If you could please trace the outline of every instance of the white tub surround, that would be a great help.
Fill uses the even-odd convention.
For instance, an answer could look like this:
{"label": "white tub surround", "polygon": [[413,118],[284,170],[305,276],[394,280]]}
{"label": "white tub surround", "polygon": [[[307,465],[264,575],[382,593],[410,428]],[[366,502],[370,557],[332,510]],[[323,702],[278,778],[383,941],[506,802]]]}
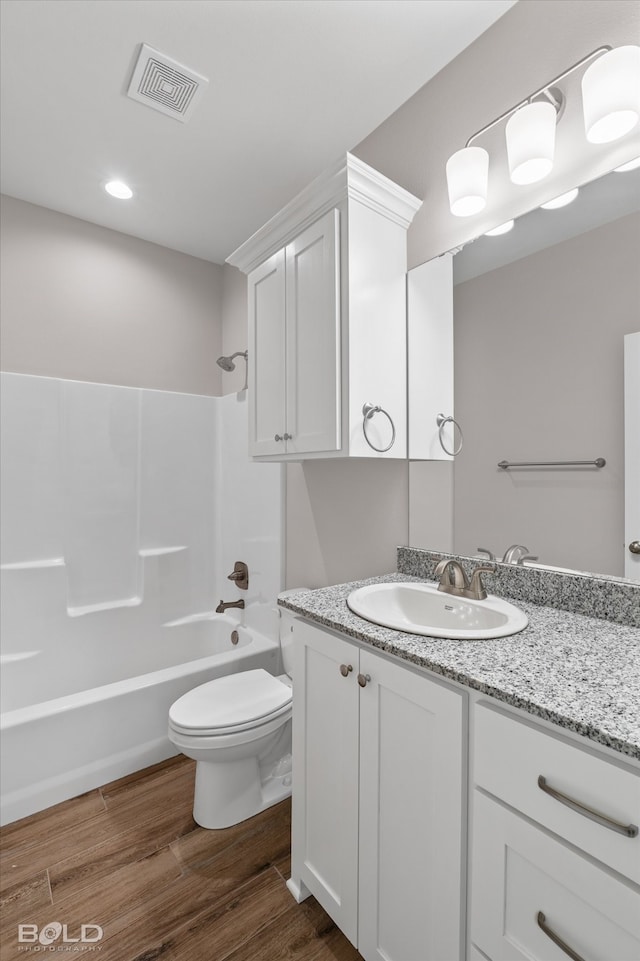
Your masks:
{"label": "white tub surround", "polygon": [[[79,707],[71,698],[107,703],[106,687],[123,683],[146,689],[157,683],[140,679],[218,654],[211,646],[211,628],[219,600],[245,599],[245,608],[222,617],[227,642],[231,623],[276,641],[275,599],[280,587],[281,467],[251,464],[246,453],[247,419],[246,392],[219,398],[109,386],[2,373],[2,625],[1,636],[3,721],[8,729],[47,718]],[[126,746],[107,715],[92,706],[94,755],[77,763],[90,774],[77,776],[74,737],[61,742],[53,753],[34,736],[25,755],[33,781],[28,789],[9,762],[3,769],[2,790],[11,799],[4,819],[19,817],[172,754],[166,735],[166,712],[181,691],[175,689],[167,696],[162,719],[152,738],[132,723]],[[249,564],[249,590],[241,591],[227,577],[238,559]],[[38,798],[37,769],[55,756],[56,770],[40,777],[56,783]],[[206,673],[189,682],[183,690],[210,677]]]}

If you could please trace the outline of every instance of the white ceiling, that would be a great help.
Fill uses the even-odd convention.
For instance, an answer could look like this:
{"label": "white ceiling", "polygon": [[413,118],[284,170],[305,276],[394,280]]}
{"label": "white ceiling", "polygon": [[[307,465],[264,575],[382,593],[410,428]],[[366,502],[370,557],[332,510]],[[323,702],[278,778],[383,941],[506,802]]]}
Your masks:
{"label": "white ceiling", "polygon": [[[516,0],[2,0],[1,188],[4,193],[221,264],[230,253],[339,156],[356,145],[505,12]],[[144,42],[209,79],[209,87],[185,125],[125,96],[140,43]],[[112,200],[101,187],[109,179],[123,179],[135,190],[133,201]]]}

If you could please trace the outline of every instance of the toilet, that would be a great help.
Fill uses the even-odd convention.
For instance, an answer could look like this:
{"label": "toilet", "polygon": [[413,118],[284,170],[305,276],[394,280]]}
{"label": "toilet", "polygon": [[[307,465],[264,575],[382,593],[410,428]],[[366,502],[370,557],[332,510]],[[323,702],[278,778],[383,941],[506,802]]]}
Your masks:
{"label": "toilet", "polygon": [[251,817],[291,794],[291,742],[293,619],[287,612],[280,611],[280,642],[285,673],[277,677],[260,668],[215,679],[191,690],[174,702],[169,711],[169,739],[182,753],[196,761],[196,772],[193,817],[197,824],[210,830],[228,827]]}

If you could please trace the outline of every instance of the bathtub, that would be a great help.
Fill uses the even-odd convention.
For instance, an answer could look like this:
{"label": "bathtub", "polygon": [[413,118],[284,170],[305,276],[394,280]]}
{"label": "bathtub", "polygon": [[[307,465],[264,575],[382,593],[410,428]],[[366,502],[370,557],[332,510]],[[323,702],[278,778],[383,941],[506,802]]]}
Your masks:
{"label": "bathtub", "polygon": [[[244,627],[227,614],[193,618],[162,627],[144,662],[155,669],[137,675],[113,680],[114,662],[110,663],[108,645],[104,668],[93,663],[92,674],[110,682],[47,699],[40,698],[34,703],[7,704],[11,709],[0,714],[1,760],[1,824],[9,823],[179,753],[167,738],[167,716],[170,705],[186,691],[209,680],[235,672],[260,668],[276,674],[280,669],[279,642]],[[14,682],[38,660],[38,651],[28,651],[3,658],[3,679],[8,693],[20,690],[23,701],[25,684]],[[233,643],[231,636],[237,630],[237,643]]]}

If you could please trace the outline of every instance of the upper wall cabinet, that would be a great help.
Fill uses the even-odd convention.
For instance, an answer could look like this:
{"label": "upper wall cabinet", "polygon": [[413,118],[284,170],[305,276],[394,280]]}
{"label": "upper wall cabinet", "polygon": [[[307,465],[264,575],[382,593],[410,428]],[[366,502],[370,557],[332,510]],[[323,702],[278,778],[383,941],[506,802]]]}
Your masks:
{"label": "upper wall cabinet", "polygon": [[[407,424],[406,231],[420,205],[420,201],[348,153],[346,159],[319,178],[237,250],[227,261],[248,275],[249,306],[250,452],[254,457],[282,460],[338,456],[407,457]],[[364,405],[371,405],[365,423]]]}

